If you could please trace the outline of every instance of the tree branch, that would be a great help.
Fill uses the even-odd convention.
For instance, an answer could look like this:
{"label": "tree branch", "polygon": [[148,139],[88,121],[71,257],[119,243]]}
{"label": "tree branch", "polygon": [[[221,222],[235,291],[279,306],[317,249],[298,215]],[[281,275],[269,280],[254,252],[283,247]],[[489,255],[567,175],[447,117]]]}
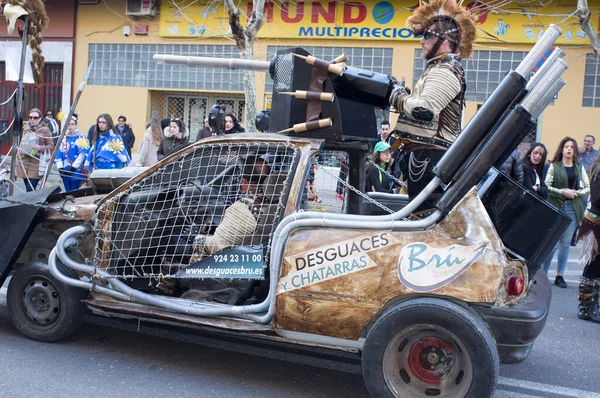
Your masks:
{"label": "tree branch", "polygon": [[590,18],[591,14],[587,4],[587,0],[577,0],[578,7],[577,14],[582,30],[586,33],[589,38],[591,46],[597,55],[600,51],[600,40],[597,33],[594,29]]}
{"label": "tree branch", "polygon": [[231,29],[232,35],[236,43],[237,47],[241,50],[245,50],[244,29],[240,21],[239,11],[232,0],[224,0],[224,4],[228,12],[229,16],[229,22]]}
{"label": "tree branch", "polygon": [[254,0],[253,5],[253,9],[252,14],[249,18],[248,26],[245,33],[251,40],[255,39],[264,22],[264,10],[265,0]]}

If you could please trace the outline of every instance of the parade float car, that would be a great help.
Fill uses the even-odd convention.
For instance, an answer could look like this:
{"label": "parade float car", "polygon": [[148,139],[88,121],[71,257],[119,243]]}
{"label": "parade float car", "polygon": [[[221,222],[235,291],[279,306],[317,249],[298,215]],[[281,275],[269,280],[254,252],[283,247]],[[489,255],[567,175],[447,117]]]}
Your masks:
{"label": "parade float car", "polygon": [[[511,153],[564,83],[559,77],[566,67],[557,48],[528,83],[527,79],[560,32],[552,25],[521,64],[506,76],[435,169],[437,177],[410,203],[404,195],[364,193],[365,165],[370,141],[376,140],[375,107],[385,107],[393,81],[390,77],[312,58],[303,48],[281,50],[268,66],[274,80],[272,116],[268,132],[208,137],[175,153],[112,190],[110,178],[92,177],[96,191],[111,190],[107,195],[70,198],[36,192],[37,198],[3,204],[14,213],[11,261],[2,264],[2,283],[23,247],[44,245],[38,237],[34,245],[23,237],[61,234],[47,258],[32,258],[14,272],[8,288],[8,308],[14,324],[27,337],[45,342],[65,338],[77,330],[87,309],[97,314],[254,335],[261,338],[356,352],[361,357],[364,380],[370,394],[375,397],[485,397],[493,395],[501,360],[510,363],[525,360],[544,326],[550,303],[550,285],[540,266],[570,220],[508,178],[489,170]],[[445,190],[434,211],[424,218],[410,218],[415,209],[441,184]],[[27,203],[53,202],[47,207]],[[194,57],[182,57],[189,66]],[[210,116],[218,124],[219,113]]]}

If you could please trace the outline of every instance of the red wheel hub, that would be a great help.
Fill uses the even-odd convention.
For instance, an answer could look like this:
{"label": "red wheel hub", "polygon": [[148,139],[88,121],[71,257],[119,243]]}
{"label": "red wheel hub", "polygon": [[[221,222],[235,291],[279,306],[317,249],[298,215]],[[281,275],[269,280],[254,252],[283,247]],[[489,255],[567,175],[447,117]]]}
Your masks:
{"label": "red wheel hub", "polygon": [[411,370],[416,377],[424,382],[432,384],[438,384],[441,378],[446,375],[451,367],[453,359],[452,351],[453,347],[451,343],[445,340],[434,337],[427,337],[421,339],[414,343],[409,352],[408,363]]}

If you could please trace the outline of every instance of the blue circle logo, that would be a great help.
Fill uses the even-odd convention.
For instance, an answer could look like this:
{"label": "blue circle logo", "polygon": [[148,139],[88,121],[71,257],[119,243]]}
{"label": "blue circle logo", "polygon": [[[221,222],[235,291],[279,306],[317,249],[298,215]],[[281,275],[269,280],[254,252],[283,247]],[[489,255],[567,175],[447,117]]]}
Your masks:
{"label": "blue circle logo", "polygon": [[387,24],[392,21],[395,13],[395,10],[391,3],[387,2],[388,1],[384,1],[376,4],[373,8],[372,15],[375,21],[379,24]]}

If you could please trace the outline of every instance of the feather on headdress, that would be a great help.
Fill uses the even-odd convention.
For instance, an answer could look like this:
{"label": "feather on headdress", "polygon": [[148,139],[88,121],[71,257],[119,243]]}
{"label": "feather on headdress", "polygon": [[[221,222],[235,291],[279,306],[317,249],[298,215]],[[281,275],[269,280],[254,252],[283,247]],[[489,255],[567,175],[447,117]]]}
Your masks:
{"label": "feather on headdress", "polygon": [[[473,44],[477,36],[477,31],[475,25],[476,17],[462,6],[458,4],[456,0],[431,0],[427,3],[424,3],[414,10],[413,15],[408,18],[406,22],[407,26],[419,36],[431,23],[446,17],[452,19],[458,27],[458,38],[457,43],[458,47],[457,51],[462,59],[466,59],[474,53]],[[451,32],[439,32],[443,34]]]}

